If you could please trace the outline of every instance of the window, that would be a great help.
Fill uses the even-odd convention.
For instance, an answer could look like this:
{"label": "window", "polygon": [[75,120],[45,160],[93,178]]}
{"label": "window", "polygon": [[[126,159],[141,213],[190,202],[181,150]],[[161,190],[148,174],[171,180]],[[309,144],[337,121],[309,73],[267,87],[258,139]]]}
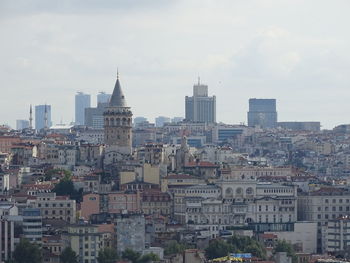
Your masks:
{"label": "window", "polygon": [[325,203],[328,203],[329,202],[328,199],[325,199]]}

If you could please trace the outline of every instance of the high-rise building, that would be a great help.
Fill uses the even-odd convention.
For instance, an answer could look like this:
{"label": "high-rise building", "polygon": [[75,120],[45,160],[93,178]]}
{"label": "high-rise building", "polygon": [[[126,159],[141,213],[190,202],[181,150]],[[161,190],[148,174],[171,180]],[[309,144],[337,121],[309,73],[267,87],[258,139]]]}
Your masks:
{"label": "high-rise building", "polygon": [[104,127],[104,119],[103,114],[109,104],[107,103],[99,103],[97,106],[97,107],[86,108],[85,111],[85,121],[84,125],[85,125],[91,128],[98,129],[103,129]]}
{"label": "high-rise building", "polygon": [[200,83],[199,79],[197,84],[193,86],[193,97],[185,96],[185,108],[186,120],[195,122],[216,123],[216,96],[211,96],[213,97],[208,96],[208,86]]}
{"label": "high-rise building", "polygon": [[143,123],[148,122],[147,118],[139,116],[140,117],[135,117],[134,119],[134,123],[133,121],[135,127],[136,127]]}
{"label": "high-rise building", "polygon": [[41,244],[42,240],[42,218],[41,214],[40,209],[36,208],[26,208],[22,210],[23,220],[23,234],[25,238],[32,242],[36,243]]}
{"label": "high-rise building", "polygon": [[277,124],[276,99],[262,99],[250,98],[249,101],[248,124],[249,127],[259,126],[262,128],[275,128]]}
{"label": "high-rise building", "polygon": [[185,119],[182,117],[173,117],[171,121],[173,123],[178,123],[183,121]]}
{"label": "high-rise building", "polygon": [[102,103],[109,103],[110,97],[111,99],[111,94],[108,94],[104,92],[99,92],[99,94],[97,96],[97,104]]}
{"label": "high-rise building", "polygon": [[171,119],[168,117],[160,116],[156,118],[155,119],[155,126],[158,127],[163,127],[165,123],[171,123]]}
{"label": "high-rise building", "polygon": [[117,75],[117,79],[115,85],[109,104],[104,113],[104,120],[105,144],[116,151],[123,154],[131,154],[132,150],[132,113],[130,109],[126,103],[125,97],[120,86],[119,75]]}
{"label": "high-rise building", "polygon": [[48,127],[52,126],[51,115],[51,105],[36,105],[35,108],[35,128],[36,130],[40,130],[44,128],[50,128]]}
{"label": "high-rise building", "polygon": [[75,124],[78,125],[84,125],[85,121],[85,109],[91,107],[91,97],[89,94],[85,94],[81,92],[78,92],[75,96]]}
{"label": "high-rise building", "polygon": [[29,128],[29,124],[30,125],[28,120],[16,120],[16,130],[20,130],[24,129]]}

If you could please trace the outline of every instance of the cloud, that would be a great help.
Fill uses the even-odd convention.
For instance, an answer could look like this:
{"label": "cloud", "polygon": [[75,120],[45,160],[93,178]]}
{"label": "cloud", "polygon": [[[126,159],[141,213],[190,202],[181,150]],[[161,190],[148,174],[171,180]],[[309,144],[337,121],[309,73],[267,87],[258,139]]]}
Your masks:
{"label": "cloud", "polygon": [[[4,110],[0,111],[0,123],[26,117],[29,104],[49,103],[53,105],[53,120],[71,121],[74,111],[74,94],[78,90],[94,95],[100,90],[112,92],[117,66],[119,68],[128,102],[135,114],[148,116],[151,120],[158,115],[184,115],[184,96],[191,94],[192,86],[198,75],[209,85],[209,93],[217,95],[218,120],[234,124],[245,120],[249,97],[276,97],[278,101],[279,116],[284,119],[319,119],[330,127],[346,119],[348,115],[338,113],[349,109],[343,98],[347,96],[349,59],[347,25],[350,21],[346,13],[348,2],[337,0],[331,2],[320,0],[316,1],[286,0],[277,1],[265,0],[242,1],[238,0],[208,1],[200,0],[149,1],[145,0],[119,0],[101,1],[83,0],[71,1],[21,0],[15,1],[5,0],[0,2],[0,33],[2,37],[0,44],[0,76],[2,97],[1,104]],[[19,104],[15,108],[12,103],[13,99]],[[149,107],[150,100],[157,107]],[[319,105],[327,105],[328,112]]]}

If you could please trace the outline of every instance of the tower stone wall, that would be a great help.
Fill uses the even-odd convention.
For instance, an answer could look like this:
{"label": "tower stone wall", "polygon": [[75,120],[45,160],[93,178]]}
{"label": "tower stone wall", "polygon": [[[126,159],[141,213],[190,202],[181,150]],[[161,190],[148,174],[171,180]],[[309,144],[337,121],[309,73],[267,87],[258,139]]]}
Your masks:
{"label": "tower stone wall", "polygon": [[112,96],[109,105],[106,109],[104,113],[104,133],[105,143],[109,150],[110,151],[114,151],[123,154],[131,154],[132,150],[132,112],[130,107],[126,106],[126,101],[120,86],[119,77],[118,77],[116,82]]}

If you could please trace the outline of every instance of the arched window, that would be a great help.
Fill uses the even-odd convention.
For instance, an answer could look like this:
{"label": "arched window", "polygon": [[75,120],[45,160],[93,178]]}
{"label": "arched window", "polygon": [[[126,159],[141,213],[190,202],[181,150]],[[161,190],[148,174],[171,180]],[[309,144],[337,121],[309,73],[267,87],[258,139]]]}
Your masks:
{"label": "arched window", "polygon": [[236,190],[236,195],[238,196],[242,196],[243,194],[243,189],[240,187],[239,186]]}
{"label": "arched window", "polygon": [[246,194],[249,195],[253,195],[253,191],[254,192],[252,187],[248,187],[246,190]]}
{"label": "arched window", "polygon": [[225,191],[225,197],[230,198],[234,197],[233,196],[233,192],[232,188],[228,187]]}

